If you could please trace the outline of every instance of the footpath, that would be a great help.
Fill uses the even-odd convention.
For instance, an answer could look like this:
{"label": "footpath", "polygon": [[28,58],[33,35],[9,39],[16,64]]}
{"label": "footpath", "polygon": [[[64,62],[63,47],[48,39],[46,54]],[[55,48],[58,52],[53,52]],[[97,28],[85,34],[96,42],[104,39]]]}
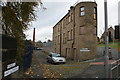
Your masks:
{"label": "footpath", "polygon": [[[73,77],[74,78],[105,78],[105,72],[104,59],[105,58],[102,57],[89,61],[90,62],[90,66],[84,71],[83,70],[82,74],[79,74]],[[109,64],[110,64],[116,60],[109,60]]]}
{"label": "footpath", "polygon": [[35,54],[31,55],[33,56],[31,66],[24,74],[24,78],[42,78],[42,71],[40,67],[40,63],[36,58]]}

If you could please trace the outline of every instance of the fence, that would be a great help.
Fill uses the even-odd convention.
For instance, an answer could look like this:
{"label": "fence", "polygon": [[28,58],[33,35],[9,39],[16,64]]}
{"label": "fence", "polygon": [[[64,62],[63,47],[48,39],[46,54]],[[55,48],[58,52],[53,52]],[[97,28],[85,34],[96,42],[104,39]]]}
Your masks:
{"label": "fence", "polygon": [[120,78],[120,59],[118,60],[117,60],[111,63],[110,68],[110,78],[116,78],[116,80]]}
{"label": "fence", "polygon": [[[7,68],[7,66],[13,63],[16,63],[17,65],[16,61],[17,47],[17,43],[15,42],[17,42],[16,38],[12,37],[11,37],[7,35],[0,34],[0,36],[2,39],[2,62],[1,60],[2,64],[2,77],[11,77],[12,72],[11,74],[10,71],[9,71],[9,75],[7,76],[5,76],[5,72],[7,72],[9,70],[13,68]],[[14,67],[17,66],[16,64]]]}

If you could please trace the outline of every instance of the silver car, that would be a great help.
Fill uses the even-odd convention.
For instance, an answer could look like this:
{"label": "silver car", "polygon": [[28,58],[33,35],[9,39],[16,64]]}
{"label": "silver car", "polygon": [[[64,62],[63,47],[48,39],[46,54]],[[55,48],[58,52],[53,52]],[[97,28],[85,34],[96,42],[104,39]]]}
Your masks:
{"label": "silver car", "polygon": [[62,63],[65,64],[66,63],[66,59],[65,58],[60,56],[60,54],[50,52],[48,56],[47,57],[47,62],[50,62],[54,64],[58,63]]}

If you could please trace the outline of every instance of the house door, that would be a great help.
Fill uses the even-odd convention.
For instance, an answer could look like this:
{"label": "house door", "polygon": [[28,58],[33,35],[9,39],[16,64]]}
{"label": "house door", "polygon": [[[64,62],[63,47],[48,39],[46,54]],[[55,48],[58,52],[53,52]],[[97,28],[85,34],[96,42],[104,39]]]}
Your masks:
{"label": "house door", "polygon": [[76,48],[74,48],[74,60],[77,61],[77,59]]}
{"label": "house door", "polygon": [[65,58],[67,57],[67,49],[66,47]]}
{"label": "house door", "polygon": [[110,31],[109,34],[109,42],[112,42],[112,35]]}

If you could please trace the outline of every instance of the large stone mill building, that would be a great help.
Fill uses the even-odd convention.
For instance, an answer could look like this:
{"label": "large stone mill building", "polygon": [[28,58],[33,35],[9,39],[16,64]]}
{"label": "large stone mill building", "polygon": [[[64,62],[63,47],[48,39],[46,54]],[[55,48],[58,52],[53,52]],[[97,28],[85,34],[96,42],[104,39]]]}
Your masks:
{"label": "large stone mill building", "polygon": [[91,59],[95,57],[97,40],[97,6],[96,2],[90,2],[86,1],[88,2],[81,2],[75,5],[76,6],[71,6],[70,9],[66,15],[53,27],[53,52],[58,53],[59,53],[67,58],[72,59],[78,61],[82,60],[86,60]]}

